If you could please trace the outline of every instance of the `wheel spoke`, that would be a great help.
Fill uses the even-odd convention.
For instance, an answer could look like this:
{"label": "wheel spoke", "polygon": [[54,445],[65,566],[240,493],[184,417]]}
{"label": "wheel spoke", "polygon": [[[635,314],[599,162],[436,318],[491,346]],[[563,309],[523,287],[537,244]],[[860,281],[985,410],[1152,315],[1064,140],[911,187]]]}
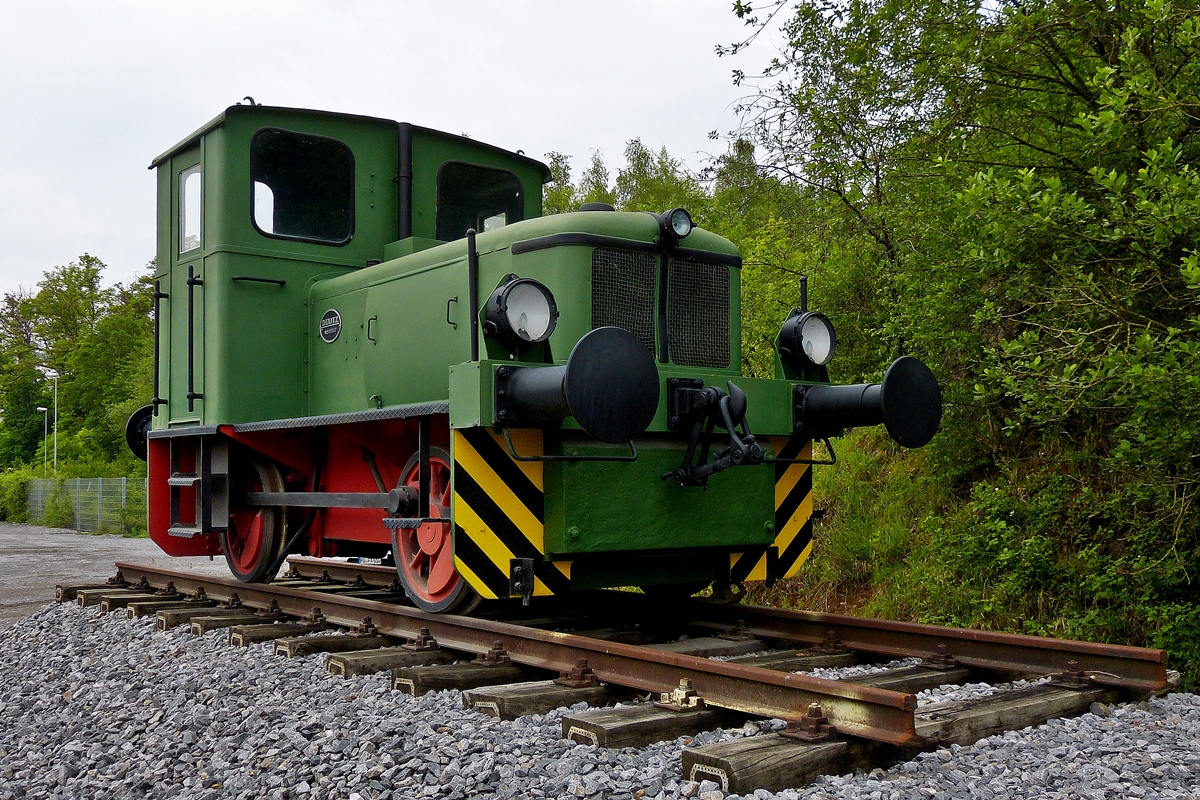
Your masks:
{"label": "wheel spoke", "polygon": [[453,559],[450,549],[447,545],[448,536],[439,550],[430,560],[432,566],[429,574],[428,583],[431,592],[436,593],[445,590],[457,576],[454,566]]}
{"label": "wheel spoke", "polygon": [[[463,579],[455,569],[451,533],[448,527],[437,523],[428,523],[418,528],[398,531],[395,538],[397,567],[407,591],[420,607],[437,611],[446,610],[463,596]],[[440,448],[431,456],[429,482],[429,504],[431,517],[444,519],[448,517],[452,492],[450,467],[446,453]],[[403,472],[401,484],[419,490],[419,463],[415,458],[410,460]]]}
{"label": "wheel spoke", "polygon": [[[283,522],[281,511],[274,509],[241,505],[233,509],[229,516],[228,530],[224,540],[225,554],[231,570],[239,580],[252,582],[271,578],[264,572],[282,544]],[[246,493],[283,491],[284,485],[276,465],[267,462],[253,462],[240,465],[242,470],[239,484]]]}

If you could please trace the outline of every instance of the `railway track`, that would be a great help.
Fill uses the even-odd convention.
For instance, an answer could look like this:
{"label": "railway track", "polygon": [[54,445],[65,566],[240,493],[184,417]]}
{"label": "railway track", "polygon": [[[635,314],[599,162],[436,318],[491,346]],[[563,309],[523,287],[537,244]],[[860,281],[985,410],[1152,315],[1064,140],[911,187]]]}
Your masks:
{"label": "railway track", "polygon": [[[1164,651],[698,601],[665,603],[625,592],[582,593],[574,604],[499,605],[483,618],[429,614],[406,604],[392,568],[292,557],[288,576],[272,584],[242,584],[235,580],[120,562],[117,577],[102,585],[59,587],[58,598],[138,616],[155,615],[160,629],[186,624],[196,633],[228,628],[231,643],[245,645],[271,641],[282,656],[327,652],[330,671],[346,676],[391,670],[394,687],[415,694],[446,688],[462,689],[464,704],[489,715],[510,718],[585,702],[593,709],[563,717],[563,738],[606,747],[636,746],[760,718],[788,721],[778,735],[748,737],[684,750],[681,767],[684,779],[713,781],[726,791],[776,790],[805,784],[821,774],[892,764],[921,752],[1088,711],[1091,705],[1164,693],[1171,687]],[[1026,680],[1022,688],[956,702],[918,704],[918,693],[945,684]],[[893,660],[921,659],[838,681],[796,672]]]}

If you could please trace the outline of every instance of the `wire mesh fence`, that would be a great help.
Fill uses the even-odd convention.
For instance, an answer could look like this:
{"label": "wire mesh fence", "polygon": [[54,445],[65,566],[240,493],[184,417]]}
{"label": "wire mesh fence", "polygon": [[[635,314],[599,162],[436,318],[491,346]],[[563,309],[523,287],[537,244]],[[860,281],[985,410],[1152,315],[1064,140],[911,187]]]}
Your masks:
{"label": "wire mesh fence", "polygon": [[34,479],[28,483],[28,518],[53,527],[69,527],[78,531],[128,534],[144,530],[146,511],[146,480],[122,478]]}

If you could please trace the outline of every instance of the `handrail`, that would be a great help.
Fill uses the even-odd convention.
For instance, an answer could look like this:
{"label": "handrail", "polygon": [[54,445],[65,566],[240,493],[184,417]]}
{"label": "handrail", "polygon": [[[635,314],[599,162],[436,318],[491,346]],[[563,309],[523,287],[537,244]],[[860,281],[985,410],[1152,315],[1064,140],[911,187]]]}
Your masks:
{"label": "handrail", "polygon": [[153,390],[151,403],[153,416],[158,416],[158,406],[167,404],[166,400],[160,397],[159,391],[160,387],[160,355],[159,351],[160,341],[160,299],[169,299],[169,294],[161,292],[160,281],[156,279],[154,283],[153,304],[154,323],[153,382]]}
{"label": "handrail", "polygon": [[186,397],[188,401],[188,412],[194,412],[194,400],[203,398],[203,394],[194,391],[194,322],[195,318],[194,309],[194,290],[196,285],[203,285],[203,279],[196,277],[194,273],[194,266],[189,265],[189,270],[187,282],[188,290],[188,391]]}

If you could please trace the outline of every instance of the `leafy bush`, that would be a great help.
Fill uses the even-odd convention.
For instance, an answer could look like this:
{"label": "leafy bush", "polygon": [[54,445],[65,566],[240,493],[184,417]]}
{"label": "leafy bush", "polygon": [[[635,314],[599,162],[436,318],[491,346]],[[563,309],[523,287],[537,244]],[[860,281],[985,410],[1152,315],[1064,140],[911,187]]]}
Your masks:
{"label": "leafy bush", "polygon": [[28,467],[6,469],[0,473],[0,521],[17,522],[28,522],[27,502],[28,498],[28,482],[36,476],[33,470]]}
{"label": "leafy bush", "polygon": [[75,527],[75,513],[74,502],[60,480],[53,492],[46,497],[42,516],[37,522],[46,527],[71,529]]}

